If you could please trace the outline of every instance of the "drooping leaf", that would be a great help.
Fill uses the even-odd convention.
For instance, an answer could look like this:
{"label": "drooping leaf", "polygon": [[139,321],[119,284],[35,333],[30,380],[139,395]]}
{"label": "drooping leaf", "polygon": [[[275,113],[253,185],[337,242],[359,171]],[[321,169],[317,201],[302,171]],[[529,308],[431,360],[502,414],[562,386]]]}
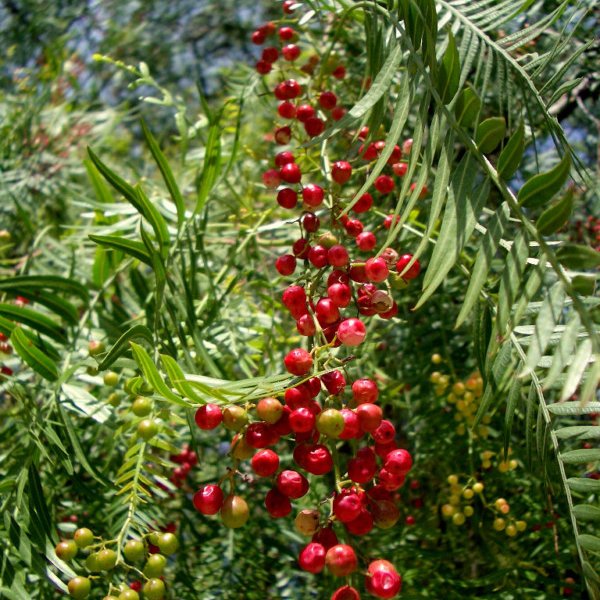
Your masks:
{"label": "drooping leaf", "polygon": [[541,214],[536,223],[537,230],[543,235],[550,235],[556,232],[567,223],[572,212],[573,206],[573,199],[574,195],[572,190],[568,190],[566,194],[558,201],[549,207]]}
{"label": "drooping leaf", "polygon": [[571,160],[569,154],[565,154],[562,160],[552,169],[546,172],[535,175],[525,182],[519,191],[517,198],[521,206],[528,208],[534,208],[542,206],[556,194],[560,190],[567,179],[571,168]]}
{"label": "drooping leaf", "polygon": [[41,334],[48,336],[49,338],[62,344],[66,344],[68,340],[64,329],[54,321],[48,317],[35,310],[10,304],[0,303],[0,315],[14,322],[23,324],[28,326]]}
{"label": "drooping leaf", "polygon": [[557,258],[562,265],[568,268],[579,270],[592,269],[600,265],[600,253],[588,246],[581,245],[570,243],[566,243],[560,247],[556,253]]}
{"label": "drooping leaf", "polygon": [[108,368],[121,356],[130,349],[129,342],[134,339],[143,338],[151,345],[155,342],[151,332],[145,325],[137,324],[132,327],[124,333],[120,337],[111,348],[98,366],[98,370],[102,371]]}
{"label": "drooping leaf", "polygon": [[515,173],[522,159],[524,150],[524,125],[522,120],[518,127],[508,141],[501,153],[498,159],[497,168],[498,174],[505,179],[509,179]]}
{"label": "drooping leaf", "polygon": [[443,103],[447,104],[451,102],[459,88],[461,69],[460,60],[454,37],[450,30],[448,45],[446,50],[438,67],[437,89]]}
{"label": "drooping leaf", "polygon": [[120,251],[127,255],[139,260],[150,266],[153,264],[148,251],[143,243],[125,238],[120,236],[112,235],[102,235],[90,234],[88,237],[96,243],[111,249]]}
{"label": "drooping leaf", "polygon": [[505,136],[506,130],[506,122],[504,117],[491,117],[481,122],[478,127],[476,132],[475,141],[478,148],[483,154],[489,154],[495,150]]}

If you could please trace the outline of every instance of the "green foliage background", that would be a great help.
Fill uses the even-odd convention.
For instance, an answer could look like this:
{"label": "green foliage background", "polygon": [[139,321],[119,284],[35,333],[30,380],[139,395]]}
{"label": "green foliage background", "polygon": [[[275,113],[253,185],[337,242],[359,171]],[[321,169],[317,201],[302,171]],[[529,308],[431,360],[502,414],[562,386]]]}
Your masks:
{"label": "green foliage background", "polygon": [[[266,18],[279,18],[281,7],[246,3],[78,2],[48,3],[1,2],[0,187],[0,327],[15,351],[0,359],[15,372],[0,383],[1,594],[9,598],[53,598],[75,572],[52,551],[58,539],[84,524],[104,538],[118,541],[176,521],[181,547],[166,572],[170,598],[326,598],[337,585],[330,576],[309,576],[295,566],[303,541],[290,522],[271,521],[261,505],[265,490],[250,478],[239,486],[253,508],[248,526],[234,533],[194,512],[190,498],[197,486],[220,478],[228,441],[223,433],[197,433],[192,410],[199,402],[257,398],[292,385],[281,373],[282,358],[295,340],[279,300],[287,281],[276,277],[272,262],[295,238],[295,231],[260,181],[269,159],[263,135],[273,129],[274,106],[268,89],[251,68],[257,52],[248,42],[250,32]],[[307,148],[316,161],[353,148],[341,127],[380,126],[391,143],[411,136],[420,150],[396,199],[376,216],[393,212],[401,218],[384,243],[419,255],[425,275],[398,292],[399,316],[392,322],[372,321],[367,344],[349,371],[377,376],[386,414],[400,425],[401,439],[415,454],[414,486],[402,490],[402,515],[417,522],[372,534],[360,546],[364,555],[389,557],[404,576],[404,598],[560,598],[568,587],[576,597],[599,598],[598,479],[598,378],[597,239],[584,223],[598,212],[598,46],[594,36],[598,14],[593,2],[402,1],[385,3],[307,2],[298,11],[316,11],[307,24],[314,53],[342,57],[350,74],[341,89],[350,115]],[[529,527],[513,539],[492,529],[493,511],[480,501],[469,524],[459,528],[441,516],[451,474],[484,480],[486,505],[503,496]],[[430,377],[434,370],[448,376],[450,386],[479,370],[485,386],[477,418],[487,420],[488,438],[457,430],[454,405]],[[151,394],[163,429],[149,444],[137,439],[128,391]],[[170,459],[187,442],[201,459],[182,490],[169,489]],[[504,474],[497,468],[509,446],[519,467]],[[408,187],[411,181],[429,185],[430,195],[424,203]],[[108,352],[94,359],[88,355],[89,340],[102,340]],[[107,368],[121,375],[116,390],[102,383]],[[471,120],[462,110],[475,97],[481,101]],[[480,453],[493,452],[493,468],[481,468]],[[369,184],[384,167],[385,157],[370,171]],[[95,585],[96,598],[106,594],[108,583]],[[14,304],[17,295],[31,300],[25,309]],[[374,80],[368,93],[362,84],[366,75]]]}

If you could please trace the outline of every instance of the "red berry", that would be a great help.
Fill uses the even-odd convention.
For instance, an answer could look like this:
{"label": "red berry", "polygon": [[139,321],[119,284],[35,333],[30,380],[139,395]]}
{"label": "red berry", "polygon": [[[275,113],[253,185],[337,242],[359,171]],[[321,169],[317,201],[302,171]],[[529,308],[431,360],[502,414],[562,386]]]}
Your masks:
{"label": "red berry", "polygon": [[315,313],[319,322],[322,326],[334,323],[340,319],[340,313],[338,307],[330,298],[321,298],[317,303],[315,307]]}
{"label": "red berry", "polygon": [[289,423],[292,430],[296,433],[306,433],[312,431],[315,426],[315,417],[309,409],[304,407],[299,407],[291,411],[289,418]]}
{"label": "red berry", "polygon": [[364,252],[370,251],[374,249],[376,245],[377,241],[374,233],[370,232],[361,232],[356,238],[356,243],[359,249]]}
{"label": "red berry", "polygon": [[315,137],[321,134],[325,129],[325,124],[323,120],[318,117],[310,117],[304,121],[304,128],[307,134],[311,137]]}
{"label": "red berry", "polygon": [[374,187],[382,194],[388,194],[393,191],[395,186],[394,181],[390,176],[386,175],[381,175],[377,177],[374,183]]}
{"label": "red berry", "polygon": [[292,132],[289,126],[285,126],[276,129],[274,134],[274,138],[277,144],[282,145],[287,145],[291,140]]}
{"label": "red berry", "polygon": [[317,207],[321,205],[323,201],[324,197],[324,190],[320,186],[313,184],[308,184],[303,187],[302,194],[303,200],[305,204],[311,207]]}
{"label": "red berry", "polygon": [[353,520],[344,524],[349,533],[359,536],[368,534],[373,528],[375,523],[373,515],[365,508],[361,508],[359,515]]}
{"label": "red berry", "polygon": [[300,55],[301,51],[299,47],[295,44],[288,44],[282,48],[282,55],[285,60],[291,62],[295,61]]}
{"label": "red berry", "polygon": [[295,158],[292,152],[288,151],[283,151],[278,153],[275,157],[275,165],[280,168],[286,164],[295,162]]}
{"label": "red berry", "polygon": [[329,393],[333,395],[337,395],[343,391],[346,385],[346,381],[344,376],[342,372],[338,370],[334,370],[321,376],[321,380],[323,384]]}
{"label": "red berry", "polygon": [[311,249],[311,246],[307,238],[301,238],[296,240],[292,246],[293,253],[297,258],[304,259],[308,258],[309,253]]}
{"label": "red berry", "polygon": [[252,468],[256,474],[262,477],[268,477],[274,475],[277,471],[279,467],[279,457],[273,450],[267,449],[261,449],[252,457],[251,464]]}
{"label": "red berry", "polygon": [[373,199],[372,195],[367,192],[362,195],[354,205],[351,210],[358,214],[366,212],[370,209],[373,203]]}
{"label": "red berry", "polygon": [[352,166],[346,161],[337,161],[333,163],[332,168],[331,175],[333,180],[340,185],[343,184],[349,180],[352,174]]}
{"label": "red berry", "polygon": [[326,548],[321,544],[312,542],[303,548],[299,556],[299,564],[302,569],[311,573],[320,573],[325,567]]}
{"label": "red berry", "polygon": [[329,570],[334,576],[343,577],[347,576],[356,570],[358,563],[356,555],[352,547],[345,544],[338,544],[328,549],[326,556],[326,565]]}
{"label": "red berry", "polygon": [[277,188],[280,184],[280,172],[275,169],[269,169],[263,173],[262,178],[264,184],[268,189],[273,189]]}
{"label": "red berry", "polygon": [[257,30],[252,33],[251,37],[252,43],[257,44],[255,45],[260,45],[264,43],[266,39],[266,35],[263,31],[259,30]]}
{"label": "red berry", "polygon": [[197,409],[195,416],[195,422],[200,429],[207,430],[211,430],[217,427],[223,421],[223,414],[221,408],[217,405],[209,403]]}
{"label": "red berry", "polygon": [[331,111],[331,117],[334,121],[338,121],[342,119],[348,111],[343,107],[341,106],[335,106]]}
{"label": "red berry", "polygon": [[354,588],[348,585],[345,585],[335,590],[331,597],[331,600],[360,600],[360,595],[358,591]]}
{"label": "red berry", "polygon": [[378,479],[381,486],[385,489],[389,491],[395,491],[399,489],[405,482],[405,475],[401,474],[395,474],[391,472],[384,468],[382,468],[378,474]]}
{"label": "red berry", "polygon": [[255,67],[256,70],[259,74],[264,75],[268,74],[272,69],[272,65],[268,62],[261,59],[261,60],[257,61]]}
{"label": "red berry", "polygon": [[326,92],[321,93],[319,97],[319,103],[321,107],[325,110],[331,110],[336,106],[337,102],[337,97],[333,92],[329,91],[324,91]]}
{"label": "red berry", "polygon": [[411,153],[413,144],[413,140],[414,139],[410,138],[404,141],[402,145],[402,155],[407,155]]}
{"label": "red berry", "polygon": [[399,215],[393,216],[395,215],[387,215],[384,220],[383,225],[385,229],[389,229],[393,226],[397,225],[400,220],[400,216]]}
{"label": "red berry", "polygon": [[368,378],[362,378],[355,381],[352,385],[352,391],[355,402],[358,406],[365,403],[373,403],[377,401],[379,392],[377,385],[374,381]]}
{"label": "red berry", "polygon": [[282,41],[287,41],[293,39],[296,34],[293,28],[286,26],[280,28],[278,33],[279,37]]}
{"label": "red berry", "polygon": [[302,216],[301,221],[303,227],[308,233],[313,233],[319,230],[320,224],[320,220],[315,214],[311,212],[307,212]]}
{"label": "red berry", "polygon": [[313,364],[313,360],[310,354],[305,349],[298,348],[289,352],[284,359],[284,363],[287,371],[294,375],[301,376],[307,374],[311,369]]}
{"label": "red berry", "polygon": [[386,456],[384,465],[385,469],[395,474],[399,474],[406,475],[410,470],[412,466],[412,458],[409,452],[404,449],[394,449]]}
{"label": "red berry", "polygon": [[357,407],[356,412],[362,429],[367,432],[371,433],[375,432],[382,422],[382,410],[378,405],[370,403],[365,403]]}
{"label": "red berry", "polygon": [[327,249],[320,245],[314,245],[310,250],[307,257],[311,264],[317,268],[322,268],[328,265],[328,258]]}
{"label": "red berry", "polygon": [[278,114],[283,118],[288,119],[292,119],[296,117],[296,107],[292,102],[288,101],[282,101],[278,106]]}
{"label": "red berry", "polygon": [[288,497],[284,495],[277,489],[271,489],[267,494],[265,498],[265,506],[272,518],[282,518],[288,516],[292,510],[292,506]]}
{"label": "red berry", "polygon": [[296,191],[290,188],[284,188],[278,192],[277,196],[277,200],[278,204],[284,208],[288,209],[292,209],[296,206],[298,197]]}
{"label": "red berry", "polygon": [[345,222],[344,227],[349,236],[355,238],[363,232],[364,226],[362,222],[358,219],[349,219]]}
{"label": "red berry", "polygon": [[379,598],[387,599],[392,598],[400,592],[402,583],[402,579],[395,569],[392,564],[384,560],[378,560],[370,563],[365,580],[365,586],[368,592]]}
{"label": "red berry", "polygon": [[403,177],[407,173],[408,167],[408,163],[404,162],[399,162],[392,164],[392,169],[395,175],[399,177]]}
{"label": "red berry", "polygon": [[413,254],[403,254],[398,260],[396,264],[396,269],[399,274],[401,274],[402,278],[407,280],[411,280],[415,278],[419,275],[421,267],[420,266],[420,262],[416,258],[407,271],[403,273],[404,269],[405,269],[413,258]]}
{"label": "red berry", "polygon": [[277,488],[281,493],[289,498],[296,499],[300,498],[308,492],[309,486],[308,480],[299,472],[292,470],[283,470],[277,477],[276,482]]}
{"label": "red berry", "polygon": [[296,116],[297,120],[304,123],[309,119],[315,116],[315,109],[311,106],[307,104],[304,104],[297,107],[296,112]]}
{"label": "red berry", "polygon": [[276,269],[281,275],[285,276],[293,274],[296,268],[296,259],[292,254],[287,254],[279,257],[276,261],[275,265]]}
{"label": "red berry", "polygon": [[293,8],[296,3],[296,0],[284,0],[283,4],[282,5],[283,12],[286,14],[291,14],[294,12],[294,8]]}
{"label": "red berry", "polygon": [[313,336],[316,332],[316,327],[312,316],[308,314],[304,314],[297,319],[296,323],[297,331],[303,336]]}
{"label": "red berry", "polygon": [[267,423],[259,422],[248,424],[245,435],[245,442],[252,448],[258,449],[265,448],[270,445],[275,441],[272,431]]}
{"label": "red berry", "polygon": [[377,470],[377,465],[374,453],[372,459],[371,459],[358,456],[352,459],[348,463],[348,477],[353,481],[360,484],[364,484],[367,483],[373,479]]}
{"label": "red berry", "polygon": [[281,179],[287,183],[299,183],[301,179],[302,175],[300,168],[295,162],[289,162],[282,166],[279,172]]}
{"label": "red berry", "polygon": [[367,260],[365,266],[365,271],[367,276],[370,281],[375,282],[381,282],[386,280],[389,274],[389,270],[387,264],[383,258],[379,257],[374,257]]}
{"label": "red berry", "polygon": [[350,304],[352,297],[351,291],[350,287],[346,284],[342,283],[332,283],[327,289],[327,295],[336,306],[341,307],[346,307]]}
{"label": "red berry", "polygon": [[263,49],[261,57],[262,60],[268,63],[274,63],[278,59],[279,53],[276,47],[267,47]]}
{"label": "red berry", "polygon": [[349,255],[347,249],[341,245],[337,244],[328,249],[327,255],[329,264],[335,267],[342,267],[347,265],[349,261]]}
{"label": "red berry", "polygon": [[222,489],[217,485],[210,484],[202,486],[194,495],[193,500],[194,507],[200,512],[205,515],[214,515],[220,510],[224,500],[224,495]]}
{"label": "red berry", "polygon": [[324,546],[327,551],[332,547],[338,544],[338,539],[335,533],[331,527],[324,527],[315,532],[312,537],[312,541],[320,544]]}
{"label": "red berry", "polygon": [[366,336],[366,328],[360,319],[350,318],[342,321],[339,325],[337,331],[337,337],[342,344],[346,346],[358,346],[363,342]]}
{"label": "red berry", "polygon": [[296,463],[308,472],[314,475],[323,475],[329,472],[333,469],[333,459],[327,447],[321,444],[300,444],[295,449],[293,455]]}
{"label": "red berry", "polygon": [[333,511],[338,520],[343,523],[352,521],[358,517],[362,509],[362,503],[358,494],[352,490],[347,489],[335,495],[333,502]]}
{"label": "red berry", "polygon": [[269,397],[260,400],[257,405],[256,408],[257,415],[263,420],[271,424],[278,422],[282,415],[283,411],[283,406],[280,401],[275,398]]}
{"label": "red berry", "polygon": [[344,420],[344,428],[340,434],[338,439],[346,440],[360,437],[362,431],[358,417],[355,412],[347,408],[342,408],[340,411]]}
{"label": "red berry", "polygon": [[373,437],[376,442],[380,444],[387,444],[393,441],[396,433],[394,425],[388,420],[383,420],[380,425],[373,433]]}

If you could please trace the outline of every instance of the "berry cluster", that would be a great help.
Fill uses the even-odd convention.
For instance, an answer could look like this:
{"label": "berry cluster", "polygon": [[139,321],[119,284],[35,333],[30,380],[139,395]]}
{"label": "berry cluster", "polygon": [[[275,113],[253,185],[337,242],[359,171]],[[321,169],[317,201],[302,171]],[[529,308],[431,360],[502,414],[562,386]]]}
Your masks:
{"label": "berry cluster", "polygon": [[[177,551],[179,544],[172,527],[167,527],[163,532],[152,532],[140,539],[130,539],[121,547],[121,540],[106,541],[96,537],[89,528],[81,527],[74,532],[73,538],[63,539],[57,544],[55,551],[58,557],[65,561],[80,561],[82,567],[91,573],[110,572],[123,569],[126,578],[133,574],[137,577],[129,582],[116,585],[110,584],[110,589],[104,600],[139,600],[140,596],[139,592],[143,592],[143,597],[148,600],[162,600],[166,592],[163,576],[167,563],[167,557]],[[86,599],[91,593],[93,576],[76,576],[69,581],[67,586],[70,596],[78,600]],[[109,546],[116,546],[116,550]]]}
{"label": "berry cluster", "polygon": [[[347,76],[343,64],[319,65],[319,58],[313,55],[299,70],[295,64],[302,54],[295,28],[268,23],[253,32],[252,41],[260,46],[272,38],[278,41],[264,47],[256,68],[260,75],[277,74],[280,80],[274,86],[278,118],[284,121],[272,133],[274,164],[263,173],[263,183],[284,210],[302,209],[297,221],[302,235],[293,242],[291,252],[279,256],[274,263],[279,275],[297,278],[283,290],[282,303],[296,323],[296,331],[308,343],[291,349],[282,360],[286,371],[296,379],[278,396],[266,397],[246,406],[207,404],[199,408],[194,418],[199,428],[209,431],[221,425],[235,433],[230,449],[234,464],[218,483],[203,485],[193,497],[194,507],[204,515],[219,515],[225,527],[242,527],[251,515],[248,503],[234,492],[241,461],[249,459],[252,474],[269,482],[263,505],[273,519],[292,514],[292,502],[305,497],[312,488],[311,502],[317,494],[312,478],[331,482],[330,492],[296,514],[296,530],[312,539],[301,551],[298,560],[301,569],[317,574],[326,569],[334,576],[347,578],[357,571],[363,559],[352,544],[352,537],[367,535],[374,527],[391,528],[401,518],[396,496],[413,464],[409,451],[396,445],[396,429],[378,403],[380,391],[373,377],[351,377],[348,370],[352,357],[341,357],[339,347],[357,347],[366,339],[367,327],[362,317],[394,318],[398,310],[391,291],[391,279],[402,286],[419,275],[420,263],[411,255],[388,247],[377,253],[377,230],[392,227],[393,214],[376,223],[376,206],[397,187],[394,178],[404,176],[408,165],[400,159],[411,151],[412,140],[392,149],[388,170],[375,180],[373,194],[366,192],[353,202],[357,187],[386,146],[384,141],[370,141],[368,128],[357,133],[358,148],[346,148],[345,155],[330,163],[328,156],[313,157],[308,149],[297,154],[300,145],[323,133],[330,122],[338,121],[346,114],[334,87]],[[392,598],[400,591],[402,579],[389,561],[366,559],[365,589],[378,598]],[[360,595],[349,580],[334,592],[332,600],[359,599]],[[293,445],[293,465],[282,465],[278,445],[284,441]],[[293,3],[284,3],[284,13],[293,13]],[[302,74],[303,81],[288,76],[289,72]],[[228,481],[229,494],[222,489]],[[350,211],[362,218],[348,216]]]}

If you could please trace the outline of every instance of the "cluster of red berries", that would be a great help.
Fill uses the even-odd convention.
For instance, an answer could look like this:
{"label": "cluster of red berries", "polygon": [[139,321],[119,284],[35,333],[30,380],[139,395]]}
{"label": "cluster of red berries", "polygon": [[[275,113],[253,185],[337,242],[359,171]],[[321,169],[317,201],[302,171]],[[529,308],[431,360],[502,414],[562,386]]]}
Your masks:
{"label": "cluster of red berries", "polygon": [[173,471],[170,480],[173,485],[178,488],[182,487],[183,484],[187,478],[191,470],[198,462],[197,454],[186,444],[178,454],[172,455],[170,457],[171,461],[178,465]]}
{"label": "cluster of red berries", "polygon": [[[302,236],[293,243],[291,252],[276,259],[276,270],[283,276],[292,276],[301,263],[304,272],[283,291],[282,302],[295,321],[298,333],[308,340],[308,349],[296,346],[283,357],[284,368],[297,379],[278,397],[267,397],[246,406],[207,404],[196,410],[195,421],[202,430],[211,430],[221,425],[235,433],[230,450],[235,464],[219,483],[202,486],[192,498],[196,509],[204,515],[219,515],[227,527],[241,527],[250,518],[247,501],[233,492],[240,461],[248,459],[254,475],[271,482],[263,503],[272,518],[286,517],[293,511],[292,502],[306,496],[311,486],[311,477],[331,476],[333,490],[313,508],[300,510],[295,519],[296,530],[312,539],[298,554],[301,569],[316,574],[326,569],[336,577],[348,577],[359,569],[359,558],[353,546],[337,539],[341,529],[345,537],[366,535],[376,527],[388,529],[401,518],[396,496],[413,464],[410,453],[396,444],[396,430],[378,405],[379,387],[371,377],[349,378],[346,359],[338,358],[336,347],[356,347],[364,341],[368,330],[360,316],[394,317],[399,309],[390,294],[390,273],[405,282],[418,276],[421,267],[411,254],[401,254],[389,247],[376,255],[376,230],[368,231],[360,219],[348,216],[349,208],[357,215],[369,213],[376,200],[366,192],[351,207],[343,194],[355,174],[350,160],[336,160],[326,172],[317,174],[329,183],[301,181],[309,172],[286,146],[293,142],[302,143],[323,133],[329,120],[338,121],[346,112],[331,89],[312,89],[316,103],[310,103],[309,85],[285,77],[286,64],[293,63],[302,55],[294,28],[268,23],[252,33],[253,43],[262,44],[275,35],[280,43],[265,47],[256,68],[260,74],[270,73],[282,56],[281,79],[274,89],[279,117],[290,122],[277,127],[272,136],[276,149],[273,167],[263,173],[263,184],[276,192],[278,205],[292,211],[301,201],[304,209],[299,219]],[[379,598],[392,598],[400,591],[402,580],[392,564],[384,560],[366,561],[365,590]],[[364,170],[385,149],[385,142],[369,142],[366,128],[357,136],[363,141],[354,160],[366,162]],[[399,178],[407,172],[401,154],[410,152],[412,140],[407,140],[403,149],[395,145],[388,163],[392,173]],[[394,176],[383,173],[374,182],[376,193],[383,197],[395,191]],[[282,439],[293,443],[293,465],[282,465],[276,446]],[[361,596],[349,581],[334,592],[332,600],[355,600]],[[320,81],[341,80],[347,75],[342,65],[334,65]],[[318,65],[318,59],[311,57],[301,70],[309,76]],[[329,217],[330,231],[321,232],[321,220]],[[388,216],[377,228],[390,228],[393,216]],[[355,251],[340,240],[341,236],[354,241]],[[293,13],[293,4],[285,2],[284,12]],[[369,253],[367,257],[351,258],[354,252]],[[228,479],[229,495],[222,489]]]}

